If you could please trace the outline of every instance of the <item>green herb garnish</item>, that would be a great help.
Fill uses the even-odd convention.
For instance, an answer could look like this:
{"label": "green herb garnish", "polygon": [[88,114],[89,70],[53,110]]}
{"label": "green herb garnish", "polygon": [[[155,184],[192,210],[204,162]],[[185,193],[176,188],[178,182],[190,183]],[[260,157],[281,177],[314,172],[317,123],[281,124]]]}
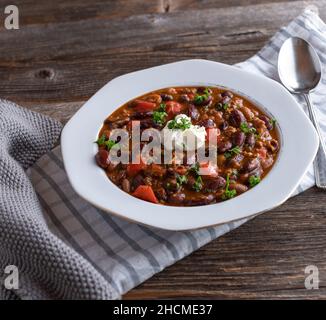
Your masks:
{"label": "green herb garnish", "polygon": [[233,198],[236,194],[236,190],[230,190],[229,188],[230,182],[230,178],[229,173],[226,178],[226,185],[225,190],[222,196],[222,199],[225,200]]}
{"label": "green herb garnish", "polygon": [[240,125],[240,127],[241,131],[247,134],[248,133],[256,133],[256,129],[253,127],[249,127],[247,123],[246,122],[242,122]]}
{"label": "green herb garnish", "polygon": [[259,176],[257,176],[253,175],[249,177],[249,183],[250,187],[253,187],[260,183],[261,180]]}
{"label": "green herb garnish", "polygon": [[228,151],[224,153],[224,155],[226,159],[230,158],[234,155],[236,155],[240,153],[241,151],[240,147],[238,146],[236,146],[234,147]]}
{"label": "green herb garnish", "polygon": [[274,128],[276,124],[276,122],[277,122],[275,118],[273,118],[269,120],[270,123],[273,127]]}
{"label": "green herb garnish", "polygon": [[196,179],[194,184],[193,185],[193,189],[197,192],[198,192],[202,189],[203,185],[202,177],[200,176],[199,175]]}
{"label": "green herb garnish", "polygon": [[205,88],[204,92],[205,93],[201,95],[197,94],[194,99],[194,103],[196,104],[200,104],[204,102],[208,99],[210,95],[210,91],[209,88]]}
{"label": "green herb garnish", "polygon": [[161,103],[159,107],[156,111],[153,112],[153,118],[154,122],[160,125],[162,125],[165,121],[167,116],[166,109],[166,105],[163,103]]}
{"label": "green herb garnish", "polygon": [[190,171],[194,172],[196,175],[199,175],[200,166],[198,162],[195,163],[195,164],[190,167]]}
{"label": "green herb garnish", "polygon": [[104,133],[100,138],[99,137],[97,141],[94,142],[96,143],[100,146],[104,145],[106,140],[106,137]]}
{"label": "green herb garnish", "polygon": [[181,118],[176,121],[175,119],[170,121],[169,120],[168,127],[170,129],[179,129],[184,131],[185,130],[190,128],[192,123],[191,122],[188,118]]}
{"label": "green herb garnish", "polygon": [[113,148],[118,147],[119,145],[118,143],[112,140],[109,140],[105,142],[105,145],[109,151],[112,147]]}
{"label": "green herb garnish", "polygon": [[223,103],[217,103],[217,104],[216,106],[217,110],[221,111],[223,110],[227,110],[229,106],[229,104],[227,103],[221,104]]}
{"label": "green herb garnish", "polygon": [[177,175],[176,179],[177,181],[178,188],[184,184],[187,183],[188,179],[186,175]]}

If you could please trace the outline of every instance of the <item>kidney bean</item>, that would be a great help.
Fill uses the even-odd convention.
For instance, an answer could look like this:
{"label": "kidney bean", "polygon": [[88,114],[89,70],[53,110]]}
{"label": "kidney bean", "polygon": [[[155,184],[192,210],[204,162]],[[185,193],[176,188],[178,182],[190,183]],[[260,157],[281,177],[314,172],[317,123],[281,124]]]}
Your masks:
{"label": "kidney bean", "polygon": [[178,191],[180,188],[181,187],[179,183],[178,185],[177,179],[173,177],[172,179],[172,177],[165,180],[164,185],[164,187],[168,193],[170,193]]}
{"label": "kidney bean", "polygon": [[153,95],[149,95],[146,99],[146,101],[152,102],[158,104],[162,102],[162,98],[161,95],[157,94],[151,94]]}
{"label": "kidney bean", "polygon": [[181,95],[179,100],[182,102],[190,102],[191,99],[190,98],[187,94],[183,94]]}
{"label": "kidney bean", "polygon": [[252,158],[245,162],[245,163],[242,168],[242,171],[245,172],[250,172],[258,168],[259,166],[260,168],[260,160],[259,162],[258,158]]}
{"label": "kidney bean", "polygon": [[216,125],[213,119],[207,118],[209,119],[206,119],[200,122],[199,125],[204,127],[207,128],[212,128],[216,127]]}
{"label": "kidney bean", "polygon": [[160,200],[166,201],[167,199],[167,194],[164,188],[163,187],[159,187],[161,188],[158,188],[155,192],[156,197]]}
{"label": "kidney bean", "polygon": [[139,186],[144,184],[144,178],[141,174],[137,174],[132,180],[131,186],[132,184],[132,189],[134,190]]}
{"label": "kidney bean", "polygon": [[170,195],[169,194],[168,201],[168,202],[176,204],[182,204],[184,201],[186,197],[184,193],[181,193],[177,192],[179,193],[174,193]]}
{"label": "kidney bean", "polygon": [[219,128],[222,132],[223,131],[226,129],[227,129],[228,125],[227,121],[224,120],[220,123]]}
{"label": "kidney bean", "polygon": [[205,181],[205,185],[206,189],[210,190],[215,192],[216,191],[221,188],[225,186],[226,182],[226,181],[223,177],[219,176],[213,179],[208,179],[210,180]]}
{"label": "kidney bean", "polygon": [[169,101],[173,100],[173,96],[169,94],[161,94],[161,97],[163,101]]}
{"label": "kidney bean", "polygon": [[232,190],[236,190],[237,194],[240,194],[245,192],[249,189],[248,188],[246,185],[238,183],[232,183],[229,188]]}
{"label": "kidney bean", "polygon": [[218,142],[217,148],[218,148],[219,153],[223,153],[227,151],[232,148],[232,143],[229,141],[228,140],[224,141]]}
{"label": "kidney bean", "polygon": [[238,131],[234,133],[232,139],[234,147],[235,146],[239,146],[239,147],[243,145],[245,141],[246,137],[244,133],[242,131]]}
{"label": "kidney bean", "polygon": [[274,129],[273,128],[273,125],[268,117],[264,115],[261,115],[260,118],[263,122],[264,121],[265,124],[267,129],[270,130]]}
{"label": "kidney bean", "polygon": [[130,189],[131,185],[130,187],[130,182],[126,177],[124,180],[123,178],[122,184],[122,188],[125,192],[129,193],[131,188]]}
{"label": "kidney bean", "polygon": [[229,96],[226,96],[222,97],[222,98],[220,102],[221,103],[223,104],[221,105],[228,104],[231,100],[231,98]]}
{"label": "kidney bean", "polygon": [[240,127],[241,123],[245,123],[247,122],[246,119],[243,114],[240,110],[234,109],[231,113],[229,119],[230,124],[235,127]]}
{"label": "kidney bean", "polygon": [[144,119],[150,117],[154,116],[153,115],[153,112],[151,111],[147,112],[134,112],[132,116],[131,115],[132,120],[139,120]]}
{"label": "kidney bean", "polygon": [[232,167],[238,169],[240,169],[241,165],[241,161],[242,161],[244,157],[242,154],[238,154],[234,156],[229,160],[228,164]]}
{"label": "kidney bean", "polygon": [[97,153],[95,157],[97,164],[101,167],[105,169],[109,166],[110,162],[109,157],[109,152],[107,150],[101,149],[97,152]]}
{"label": "kidney bean", "polygon": [[120,128],[124,126],[125,125],[127,125],[130,120],[130,118],[128,117],[124,118],[126,119],[111,121],[113,120],[106,119],[104,123],[108,125],[111,130],[114,129]]}
{"label": "kidney bean", "polygon": [[233,96],[232,92],[228,91],[225,91],[221,93],[222,98],[223,97],[227,97],[232,98]]}
{"label": "kidney bean", "polygon": [[246,144],[250,147],[253,147],[254,146],[256,141],[255,134],[253,133],[249,133],[246,138],[246,142],[245,140]]}
{"label": "kidney bean", "polygon": [[198,109],[192,104],[191,103],[188,107],[188,115],[192,120],[196,120],[198,119],[200,115]]}
{"label": "kidney bean", "polygon": [[186,200],[185,203],[187,205],[191,206],[195,206],[206,205],[214,201],[215,199],[215,195],[209,194],[207,195],[203,195],[199,196],[196,198],[191,198]]}

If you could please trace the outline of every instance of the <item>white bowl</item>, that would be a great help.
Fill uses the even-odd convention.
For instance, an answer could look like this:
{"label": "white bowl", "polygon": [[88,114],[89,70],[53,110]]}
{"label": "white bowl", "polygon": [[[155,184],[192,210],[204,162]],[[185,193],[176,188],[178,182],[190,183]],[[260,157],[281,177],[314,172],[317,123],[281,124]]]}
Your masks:
{"label": "white bowl", "polygon": [[[61,140],[64,165],[73,188],[83,198],[95,206],[120,217],[143,224],[169,230],[183,230],[200,228],[237,220],[257,214],[273,208],[284,202],[296,188],[315,156],[319,142],[315,129],[301,108],[290,94],[278,83],[265,77],[250,73],[229,65],[203,60],[185,60],[123,75],[111,81],[95,94],[71,119],[63,129]],[[278,158],[272,169],[259,185],[241,195],[227,201],[215,204],[197,207],[175,207],[153,204],[136,198],[122,191],[109,180],[104,171],[96,165],[94,158],[98,147],[94,143],[105,118],[124,103],[145,93],[166,87],[192,85],[227,87],[252,101],[277,120],[281,142],[281,147]]]}

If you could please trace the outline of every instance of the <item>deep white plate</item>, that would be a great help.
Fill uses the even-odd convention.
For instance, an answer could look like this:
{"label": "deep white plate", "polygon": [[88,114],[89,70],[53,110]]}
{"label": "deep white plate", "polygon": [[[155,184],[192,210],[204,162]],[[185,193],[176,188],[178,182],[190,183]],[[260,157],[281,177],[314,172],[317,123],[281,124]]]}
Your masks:
{"label": "deep white plate", "polygon": [[[175,230],[195,229],[237,220],[257,214],[273,208],[284,202],[296,188],[315,156],[319,142],[316,132],[310,121],[292,96],[278,83],[265,77],[250,73],[229,65],[203,60],[185,60],[127,74],[112,80],[94,95],[71,119],[63,129],[61,140],[64,163],[71,184],[79,195],[94,205],[112,214],[140,223],[164,229]],[[241,195],[227,201],[215,204],[197,207],[175,207],[153,204],[136,198],[122,191],[109,180],[104,171],[95,164],[94,157],[97,151],[97,146],[94,142],[106,117],[124,103],[145,93],[166,87],[192,85],[226,87],[250,100],[276,119],[281,141],[281,147],[278,158],[272,169],[259,185]]]}

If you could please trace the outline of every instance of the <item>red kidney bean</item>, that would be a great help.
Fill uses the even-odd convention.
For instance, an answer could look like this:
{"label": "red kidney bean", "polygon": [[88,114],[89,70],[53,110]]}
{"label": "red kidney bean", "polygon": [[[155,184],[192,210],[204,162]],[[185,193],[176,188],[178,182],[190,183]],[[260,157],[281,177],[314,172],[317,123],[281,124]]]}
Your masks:
{"label": "red kidney bean", "polygon": [[132,189],[134,190],[139,186],[144,184],[144,178],[141,174],[137,174],[132,180]]}
{"label": "red kidney bean", "polygon": [[203,195],[199,196],[196,198],[191,198],[184,201],[185,204],[191,206],[195,206],[206,205],[213,202],[215,199],[215,195],[211,194],[206,194],[208,195]]}
{"label": "red kidney bean", "polygon": [[261,115],[260,118],[263,122],[264,121],[265,124],[267,129],[270,130],[274,129],[273,128],[273,125],[268,117],[264,115]]}
{"label": "red kidney bean", "polygon": [[232,98],[233,96],[232,92],[228,91],[225,91],[221,93],[222,98],[223,97],[227,97]]}
{"label": "red kidney bean", "polygon": [[105,169],[109,166],[110,162],[109,157],[109,152],[107,150],[101,149],[97,152],[97,153],[95,157],[97,164],[101,167]]}
{"label": "red kidney bean", "polygon": [[197,120],[198,119],[200,115],[198,109],[192,104],[190,104],[188,108],[188,113],[189,117],[193,120]]}
{"label": "red kidney bean", "polygon": [[174,193],[170,195],[169,194],[168,201],[168,202],[176,204],[182,204],[184,201],[186,197],[184,193],[181,193],[177,192],[179,193]]}
{"label": "red kidney bean", "polygon": [[256,141],[255,134],[253,133],[249,133],[246,138],[246,142],[245,140],[246,144],[250,147],[253,147],[254,146]]}
{"label": "red kidney bean", "polygon": [[238,131],[234,133],[232,139],[234,147],[235,146],[239,146],[239,147],[243,145],[245,141],[246,137],[244,133],[242,131]]}
{"label": "red kidney bean", "polygon": [[199,124],[200,126],[204,126],[206,128],[212,128],[216,127],[216,125],[213,119],[207,118],[209,119],[206,119],[200,122]]}
{"label": "red kidney bean", "polygon": [[123,178],[122,184],[122,188],[125,192],[129,193],[131,188],[130,187],[130,182],[126,177],[124,180]]}
{"label": "red kidney bean", "polygon": [[228,125],[227,121],[224,120],[220,123],[219,128],[221,131],[222,131],[226,129],[227,129]]}
{"label": "red kidney bean", "polygon": [[156,197],[160,200],[166,201],[167,199],[167,194],[164,188],[163,187],[159,187],[161,188],[158,188],[155,192]]}
{"label": "red kidney bean", "polygon": [[240,194],[246,192],[248,189],[249,188],[245,185],[238,183],[233,183],[232,185],[231,183],[229,188],[232,190],[236,190],[237,194]]}
{"label": "red kidney bean", "polygon": [[147,112],[134,112],[132,116],[131,115],[132,120],[139,120],[144,119],[150,117],[154,116],[153,115],[153,112],[151,111]]}
{"label": "red kidney bean", "polygon": [[242,161],[244,157],[242,154],[238,154],[234,156],[229,160],[228,164],[232,167],[238,169],[240,169],[241,165],[241,161]]}
{"label": "red kidney bean", "polygon": [[232,143],[229,141],[228,140],[224,141],[218,142],[217,148],[218,148],[219,153],[223,153],[227,151],[232,148]]}
{"label": "red kidney bean", "polygon": [[219,176],[213,179],[210,179],[206,181],[205,182],[205,188],[214,192],[215,192],[219,189],[224,187],[226,183],[226,181],[223,177]]}
{"label": "red kidney bean", "polygon": [[190,102],[191,99],[190,98],[187,94],[182,94],[180,97],[180,102]]}
{"label": "red kidney bean", "polygon": [[245,172],[250,172],[260,167],[260,160],[259,162],[258,158],[253,158],[248,160],[244,163],[244,164],[242,168],[242,171]]}
{"label": "red kidney bean", "polygon": [[173,100],[173,96],[168,94],[161,94],[161,97],[163,101],[169,101]]}
{"label": "red kidney bean", "polygon": [[234,109],[231,113],[229,119],[230,124],[235,127],[240,127],[241,124],[247,122],[245,117],[241,111],[236,109]]}

